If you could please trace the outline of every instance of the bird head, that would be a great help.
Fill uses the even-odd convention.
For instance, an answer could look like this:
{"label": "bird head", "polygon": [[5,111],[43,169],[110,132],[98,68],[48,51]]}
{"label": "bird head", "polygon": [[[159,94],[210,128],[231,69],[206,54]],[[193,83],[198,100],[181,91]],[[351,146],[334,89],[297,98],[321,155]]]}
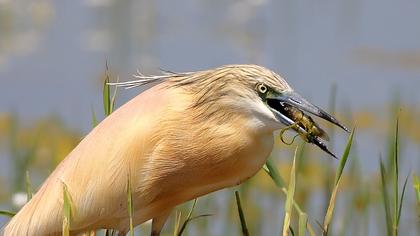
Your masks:
{"label": "bird head", "polygon": [[194,99],[192,107],[196,112],[207,120],[214,118],[221,122],[229,119],[229,114],[244,114],[249,117],[251,125],[271,132],[286,127],[291,128],[303,137],[306,142],[314,144],[332,156],[335,157],[322,140],[328,140],[328,136],[313,119],[311,114],[334,124],[348,132],[348,129],[335,118],[317,106],[309,102],[293,90],[283,78],[272,71],[258,65],[229,65],[205,71],[178,73],[166,71],[164,75],[158,76],[145,76],[139,73],[136,80],[113,84],[129,88],[140,86],[148,83],[165,81],[169,87],[181,87],[191,94]]}
{"label": "bird head", "polygon": [[275,73],[261,67],[259,72],[249,77],[250,84],[247,86],[249,91],[253,90],[254,97],[253,102],[249,102],[253,105],[255,111],[266,118],[268,124],[274,129],[279,129],[279,126],[285,126],[294,130],[302,137],[304,141],[314,144],[333,157],[337,158],[335,154],[330,151],[325,144],[324,140],[329,140],[327,133],[315,122],[311,115],[315,116],[330,122],[348,132],[350,131],[333,116],[329,114],[319,107],[311,103],[304,98],[292,89],[284,79]]}

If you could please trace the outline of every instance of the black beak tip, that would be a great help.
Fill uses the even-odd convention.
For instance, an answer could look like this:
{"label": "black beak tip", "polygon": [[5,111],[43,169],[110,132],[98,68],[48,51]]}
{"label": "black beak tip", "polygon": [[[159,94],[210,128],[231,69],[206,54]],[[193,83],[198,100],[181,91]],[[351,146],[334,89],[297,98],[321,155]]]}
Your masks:
{"label": "black beak tip", "polygon": [[310,140],[309,138],[309,142],[314,144],[319,147],[319,148],[327,153],[331,156],[336,159],[339,159],[334,153],[330,151],[326,145],[322,141],[319,137],[314,136],[311,136]]}
{"label": "black beak tip", "polygon": [[350,133],[350,130],[346,127],[344,125],[340,124],[340,127],[348,133]]}
{"label": "black beak tip", "polygon": [[334,153],[330,152],[329,153],[334,159],[338,160],[339,159]]}
{"label": "black beak tip", "polygon": [[345,126],[341,123],[335,118],[319,108],[317,109],[319,109],[321,114],[320,113],[320,117],[326,120],[331,122],[341,128],[348,133],[350,133],[350,130]]}
{"label": "black beak tip", "polygon": [[338,160],[339,158],[332,152],[327,148],[326,147],[324,148],[320,148],[327,153],[335,159]]}

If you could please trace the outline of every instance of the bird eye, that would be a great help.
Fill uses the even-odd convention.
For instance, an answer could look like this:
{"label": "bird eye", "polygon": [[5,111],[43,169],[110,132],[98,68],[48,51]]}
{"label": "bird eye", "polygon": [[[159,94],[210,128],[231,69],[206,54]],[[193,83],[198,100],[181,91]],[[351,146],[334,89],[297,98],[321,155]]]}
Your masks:
{"label": "bird eye", "polygon": [[257,87],[258,91],[263,94],[265,94],[268,90],[267,86],[263,84],[258,84]]}

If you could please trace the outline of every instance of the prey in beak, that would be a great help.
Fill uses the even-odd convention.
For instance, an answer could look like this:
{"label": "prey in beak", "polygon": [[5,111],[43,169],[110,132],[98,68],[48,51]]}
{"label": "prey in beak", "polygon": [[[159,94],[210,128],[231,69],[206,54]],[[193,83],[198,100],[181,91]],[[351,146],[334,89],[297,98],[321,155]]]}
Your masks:
{"label": "prey in beak", "polygon": [[306,142],[314,144],[333,157],[337,159],[336,155],[330,151],[324,142],[329,140],[327,133],[315,122],[309,114],[315,115],[336,125],[348,132],[350,131],[335,118],[320,108],[307,101],[297,93],[290,91],[291,92],[286,92],[276,96],[268,97],[266,101],[271,110],[273,110],[278,120],[287,126],[295,130]]}

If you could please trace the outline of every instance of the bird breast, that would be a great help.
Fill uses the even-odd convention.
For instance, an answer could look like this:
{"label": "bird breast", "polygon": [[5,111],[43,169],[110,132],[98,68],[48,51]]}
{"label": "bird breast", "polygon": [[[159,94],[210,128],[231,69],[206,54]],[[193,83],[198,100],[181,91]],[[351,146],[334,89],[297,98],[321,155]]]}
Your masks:
{"label": "bird breast", "polygon": [[[255,174],[265,162],[272,149],[273,143],[273,133],[256,129],[247,115],[238,113],[230,113],[230,117],[223,116],[224,123],[216,119],[208,119],[201,114],[196,114],[197,110],[192,110],[191,106],[182,106],[176,105],[176,108],[171,108],[171,116],[165,116],[172,118],[160,121],[160,129],[156,135],[156,145],[152,153],[148,169],[143,172],[149,174],[143,176],[148,181],[142,181],[152,186],[160,186],[161,192],[157,194],[156,199],[165,198],[169,196],[184,195],[183,201],[227,187],[239,184]],[[186,100],[191,99],[186,95]]]}

